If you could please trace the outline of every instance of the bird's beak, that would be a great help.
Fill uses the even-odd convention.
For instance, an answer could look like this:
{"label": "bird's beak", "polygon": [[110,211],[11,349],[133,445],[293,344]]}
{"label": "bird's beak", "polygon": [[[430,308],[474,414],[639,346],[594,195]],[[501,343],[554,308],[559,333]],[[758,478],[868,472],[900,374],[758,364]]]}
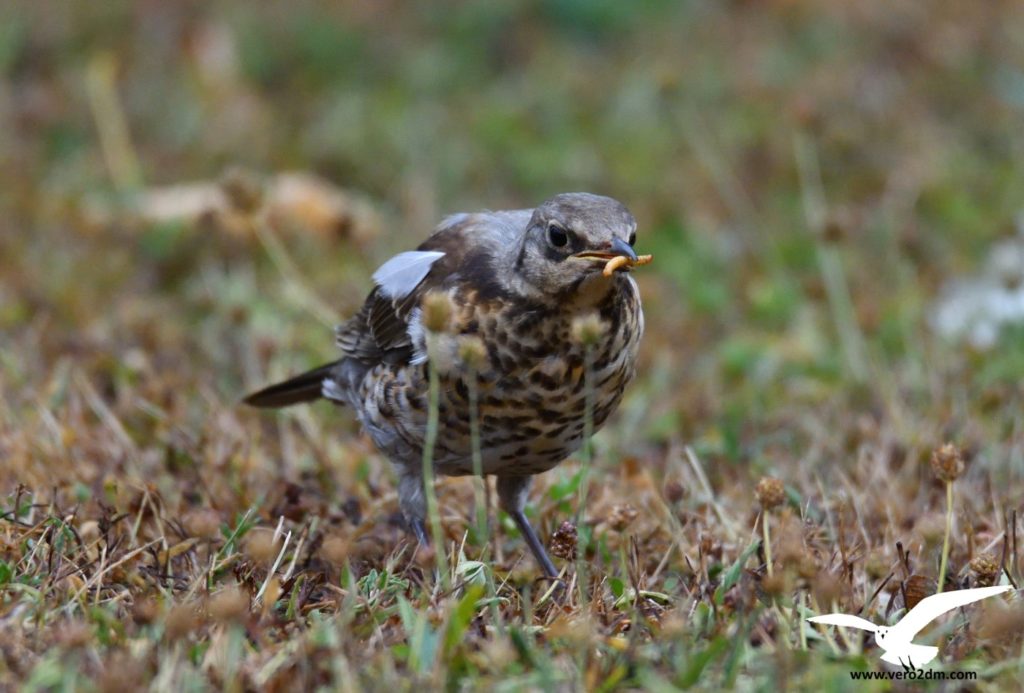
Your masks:
{"label": "bird's beak", "polygon": [[626,242],[618,238],[614,238],[611,245],[614,255],[619,255],[627,257],[632,262],[636,262],[638,257],[633,248]]}
{"label": "bird's beak", "polygon": [[576,253],[573,257],[580,259],[606,263],[613,258],[620,256],[628,258],[631,264],[636,262],[638,258],[637,254],[631,246],[620,238],[614,238],[607,250],[593,251],[589,250]]}

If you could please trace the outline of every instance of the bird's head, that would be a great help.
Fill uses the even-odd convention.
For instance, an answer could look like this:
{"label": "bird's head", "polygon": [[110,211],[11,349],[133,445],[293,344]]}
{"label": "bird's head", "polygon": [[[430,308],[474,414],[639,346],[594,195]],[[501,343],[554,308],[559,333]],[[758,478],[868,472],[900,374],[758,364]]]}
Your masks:
{"label": "bird's head", "polygon": [[877,645],[884,646],[887,637],[889,632],[889,627],[877,627],[875,634],[875,638]]}
{"label": "bird's head", "polygon": [[[612,198],[585,193],[564,193],[550,198],[534,210],[521,246],[516,268],[521,277],[534,288],[548,295],[562,296],[583,290],[609,288],[616,277],[604,277],[602,272],[610,259],[622,255],[635,263],[637,256],[632,246],[636,241],[636,220],[625,206]],[[616,272],[628,271],[628,265],[621,268]]]}

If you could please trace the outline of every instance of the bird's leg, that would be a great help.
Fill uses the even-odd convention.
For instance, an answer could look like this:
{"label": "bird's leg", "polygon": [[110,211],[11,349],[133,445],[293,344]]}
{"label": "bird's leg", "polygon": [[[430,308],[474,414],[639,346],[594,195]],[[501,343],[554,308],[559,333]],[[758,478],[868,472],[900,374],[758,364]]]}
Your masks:
{"label": "bird's leg", "polygon": [[558,572],[548,555],[541,541],[525,515],[524,509],[527,494],[532,478],[528,476],[500,476],[497,480],[497,491],[500,507],[510,515],[525,539],[546,577],[553,579],[558,579]]}
{"label": "bird's leg", "polygon": [[426,531],[424,520],[419,517],[414,517],[408,521],[409,527],[420,545],[423,546],[429,546],[430,544],[429,537]]}
{"label": "bird's leg", "polygon": [[422,478],[418,475],[407,471],[402,471],[399,478],[398,491],[400,509],[410,530],[417,540],[420,546],[426,547],[430,545],[429,537],[425,527],[426,507]]}
{"label": "bird's leg", "polygon": [[542,543],[529,522],[523,510],[516,510],[509,513],[523,535],[536,559],[540,565],[546,577],[553,579],[557,579],[559,574],[557,570],[548,555]]}

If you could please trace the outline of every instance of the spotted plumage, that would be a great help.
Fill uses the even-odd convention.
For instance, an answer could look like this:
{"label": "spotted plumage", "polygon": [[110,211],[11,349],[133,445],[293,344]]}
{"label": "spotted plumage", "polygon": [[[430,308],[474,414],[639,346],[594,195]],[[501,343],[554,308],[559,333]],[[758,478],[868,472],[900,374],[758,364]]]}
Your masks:
{"label": "spotted plumage", "polygon": [[[428,366],[439,373],[439,434],[433,457],[435,472],[445,475],[472,474],[470,390],[477,398],[483,473],[496,476],[499,501],[518,523],[547,575],[556,572],[522,511],[531,476],[551,469],[579,448],[583,442],[589,385],[595,431],[611,416],[633,376],[643,323],[639,292],[626,267],[606,277],[601,271],[610,258],[622,255],[634,260],[635,220],[622,204],[609,198],[582,193],[557,195],[532,210],[462,214],[447,218],[418,249],[395,256],[374,273],[375,286],[356,315],[336,329],[336,342],[343,356],[337,361],[251,395],[246,401],[256,406],[282,406],[323,397],[351,408],[378,448],[398,467],[400,508],[422,542],[425,507],[421,469],[428,414]],[[443,329],[427,333],[422,306],[427,294],[446,296],[451,315]],[[598,337],[590,343],[573,335],[575,323],[590,316],[597,316]],[[467,339],[482,345],[479,362],[472,368],[461,356]]]}

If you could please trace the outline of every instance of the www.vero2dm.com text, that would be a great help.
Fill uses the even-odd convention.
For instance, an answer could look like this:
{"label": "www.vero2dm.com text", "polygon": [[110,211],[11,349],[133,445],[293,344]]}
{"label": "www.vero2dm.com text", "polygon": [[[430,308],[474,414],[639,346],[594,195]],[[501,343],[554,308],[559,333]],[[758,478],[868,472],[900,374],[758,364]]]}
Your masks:
{"label": "www.vero2dm.com text", "polygon": [[973,671],[946,671],[915,669],[907,669],[898,671],[850,671],[850,675],[852,680],[884,680],[895,681],[914,680],[937,681],[951,680],[958,681],[977,681],[978,673]]}

